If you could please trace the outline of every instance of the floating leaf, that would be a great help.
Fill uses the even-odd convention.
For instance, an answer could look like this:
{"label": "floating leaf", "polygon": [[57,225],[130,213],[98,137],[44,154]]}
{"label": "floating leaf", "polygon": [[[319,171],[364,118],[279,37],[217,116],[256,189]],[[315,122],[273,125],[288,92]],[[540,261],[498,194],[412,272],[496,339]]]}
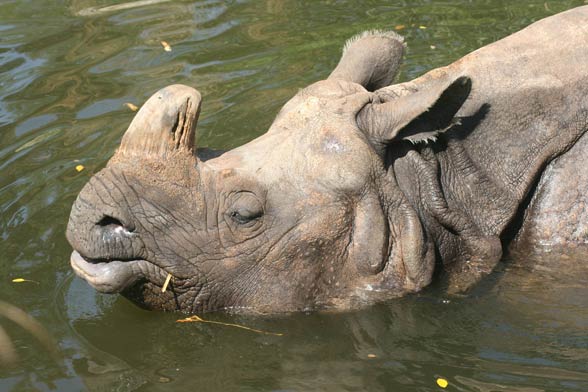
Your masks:
{"label": "floating leaf", "polygon": [[438,386],[442,388],[446,388],[448,385],[448,381],[446,379],[442,378],[438,378],[436,381]]}
{"label": "floating leaf", "polygon": [[426,29],[427,27],[423,25],[421,25],[420,24],[419,29]]}
{"label": "floating leaf", "polygon": [[168,274],[165,281],[163,286],[161,290],[162,294],[163,293],[166,291],[172,277],[172,276],[169,272]]}
{"label": "floating leaf", "polygon": [[225,323],[216,321],[205,320],[196,315],[183,319],[175,320],[179,323],[196,322],[200,322],[204,323],[215,324],[232,327],[238,328],[258,333],[263,334],[278,336],[283,336],[283,333],[277,333],[264,331],[244,326],[236,324],[229,323]]}
{"label": "floating leaf", "polygon": [[405,25],[397,25],[393,28],[398,31],[400,30],[403,30],[405,27]]}
{"label": "floating leaf", "polygon": [[167,52],[171,52],[172,50],[171,46],[166,41],[162,41],[160,42],[163,47],[163,49]]}
{"label": "floating leaf", "polygon": [[11,280],[13,281],[11,282],[16,283],[22,283],[26,282],[39,284],[39,282],[37,281],[21,278],[15,278]]}
{"label": "floating leaf", "polygon": [[366,356],[369,358],[375,358],[378,357],[374,354],[371,354],[371,353]]}
{"label": "floating leaf", "polygon": [[83,171],[85,167],[82,165],[77,165],[75,168],[76,171],[79,172]]}
{"label": "floating leaf", "polygon": [[436,48],[436,46],[434,45],[430,45],[430,49],[435,50]]}
{"label": "floating leaf", "polygon": [[131,110],[133,111],[137,111],[139,108],[135,105],[131,103],[127,102],[128,103],[123,104]]}

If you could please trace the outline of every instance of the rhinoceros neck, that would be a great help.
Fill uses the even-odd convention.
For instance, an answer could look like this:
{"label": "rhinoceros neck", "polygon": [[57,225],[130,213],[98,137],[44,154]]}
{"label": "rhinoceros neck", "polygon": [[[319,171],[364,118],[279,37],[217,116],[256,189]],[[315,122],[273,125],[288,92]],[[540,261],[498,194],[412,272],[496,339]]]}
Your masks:
{"label": "rhinoceros neck", "polygon": [[508,193],[504,192],[478,169],[458,140],[438,141],[434,146],[415,146],[394,162],[394,170],[400,189],[418,214],[427,237],[433,241],[438,255],[448,271],[455,271],[453,283],[459,291],[468,287],[485,274],[492,270],[502,255],[501,236],[517,211],[518,203]]}

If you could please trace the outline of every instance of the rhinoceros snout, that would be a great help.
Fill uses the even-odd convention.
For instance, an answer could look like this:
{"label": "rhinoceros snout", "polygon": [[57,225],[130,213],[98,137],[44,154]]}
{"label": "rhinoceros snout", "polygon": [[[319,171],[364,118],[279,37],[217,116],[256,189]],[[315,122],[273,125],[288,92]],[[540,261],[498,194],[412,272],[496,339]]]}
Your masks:
{"label": "rhinoceros snout", "polygon": [[104,176],[97,176],[86,185],[75,202],[71,212],[66,235],[74,250],[86,259],[98,261],[125,260],[132,260],[142,258],[143,243],[136,230],[135,224],[127,207],[112,193],[116,187],[108,183]]}

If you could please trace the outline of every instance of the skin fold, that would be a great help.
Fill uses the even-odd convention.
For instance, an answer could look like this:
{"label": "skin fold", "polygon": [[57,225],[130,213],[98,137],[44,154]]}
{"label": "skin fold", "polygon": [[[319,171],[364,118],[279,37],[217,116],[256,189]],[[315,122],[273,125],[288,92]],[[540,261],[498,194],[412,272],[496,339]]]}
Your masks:
{"label": "skin fold", "polygon": [[[267,133],[227,153],[197,148],[194,143],[201,98],[197,90],[181,85],[168,86],[153,95],[138,112],[109,163],[84,186],[73,206],[66,235],[74,250],[70,261],[75,272],[101,292],[121,293],[144,308],[193,312],[220,310],[271,313],[327,308],[346,309],[416,292],[429,285],[436,276],[443,280],[449,292],[464,292],[495,268],[507,247],[582,244],[588,242],[588,220],[582,207],[566,213],[575,202],[584,205],[588,183],[583,163],[587,155],[588,105],[588,7],[580,7],[534,23],[525,29],[412,81],[390,85],[398,71],[405,45],[402,38],[393,32],[370,31],[348,40],[339,63],[328,78],[306,87],[283,106]],[[160,291],[168,274],[174,276],[166,292]],[[548,218],[553,210],[562,212],[562,219]],[[561,197],[568,188],[573,196]]]}

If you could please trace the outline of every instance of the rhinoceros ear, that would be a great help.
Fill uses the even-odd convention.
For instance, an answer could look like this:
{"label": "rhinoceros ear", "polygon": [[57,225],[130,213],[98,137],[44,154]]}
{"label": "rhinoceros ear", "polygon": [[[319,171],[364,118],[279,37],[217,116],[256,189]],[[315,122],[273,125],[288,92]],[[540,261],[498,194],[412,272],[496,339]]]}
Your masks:
{"label": "rhinoceros ear", "polygon": [[395,141],[408,140],[414,143],[423,141],[434,140],[437,135],[453,124],[455,116],[469,95],[472,84],[470,78],[462,76],[449,82],[437,82],[421,90],[385,103],[374,103],[366,106],[357,114],[357,122],[360,129],[364,132],[377,149],[383,151],[387,145]]}
{"label": "rhinoceros ear", "polygon": [[365,87],[369,92],[389,85],[397,73],[400,65],[405,45],[403,37],[393,32],[386,32],[375,30],[362,33],[348,40],[344,47],[342,57],[334,71],[330,74],[329,79],[339,79],[357,83]]}

